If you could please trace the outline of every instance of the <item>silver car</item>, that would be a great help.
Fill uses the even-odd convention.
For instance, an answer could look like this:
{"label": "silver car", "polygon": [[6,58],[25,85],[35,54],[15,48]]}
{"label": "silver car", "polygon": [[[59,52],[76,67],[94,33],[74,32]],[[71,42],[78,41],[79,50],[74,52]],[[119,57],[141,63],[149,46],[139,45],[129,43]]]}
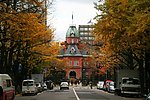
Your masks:
{"label": "silver car", "polygon": [[36,83],[36,86],[38,90],[38,92],[42,92],[42,87],[41,83]]}
{"label": "silver car", "polygon": [[61,82],[60,85],[60,90],[63,89],[69,89],[69,83],[67,82]]}

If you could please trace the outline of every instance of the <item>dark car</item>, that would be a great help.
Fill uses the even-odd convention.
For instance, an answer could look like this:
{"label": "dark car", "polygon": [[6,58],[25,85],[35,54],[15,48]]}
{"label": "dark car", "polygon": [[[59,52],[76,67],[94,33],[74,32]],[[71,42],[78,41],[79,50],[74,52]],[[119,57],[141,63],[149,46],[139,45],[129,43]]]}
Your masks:
{"label": "dark car", "polygon": [[47,82],[46,80],[47,89],[53,89],[54,88],[54,84],[53,81],[49,80]]}

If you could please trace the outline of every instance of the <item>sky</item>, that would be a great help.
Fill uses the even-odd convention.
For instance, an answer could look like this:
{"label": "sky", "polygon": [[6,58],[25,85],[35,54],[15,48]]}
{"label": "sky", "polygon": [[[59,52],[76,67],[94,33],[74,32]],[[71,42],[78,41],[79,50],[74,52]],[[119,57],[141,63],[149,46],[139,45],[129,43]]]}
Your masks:
{"label": "sky", "polygon": [[[78,28],[78,25],[84,25],[88,24],[89,21],[93,19],[96,15],[97,10],[94,7],[94,6],[93,2],[97,2],[99,0],[55,0],[53,7],[53,12],[51,9],[52,14],[49,16],[48,21],[49,19],[48,25],[49,23],[51,27],[52,26],[55,30],[54,35],[54,40],[57,41],[65,41],[66,37],[66,34],[67,30],[72,23]],[[72,18],[72,14],[73,16],[73,21]]]}

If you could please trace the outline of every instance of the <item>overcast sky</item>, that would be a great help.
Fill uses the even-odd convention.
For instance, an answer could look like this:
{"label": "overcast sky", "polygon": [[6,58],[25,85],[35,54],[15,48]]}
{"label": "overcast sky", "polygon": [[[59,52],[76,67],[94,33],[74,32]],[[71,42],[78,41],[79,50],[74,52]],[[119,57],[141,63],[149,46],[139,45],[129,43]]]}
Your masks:
{"label": "overcast sky", "polygon": [[71,26],[72,22],[72,13],[73,15],[73,24],[75,24],[78,29],[78,25],[84,25],[86,24],[92,19],[96,16],[96,12],[97,12],[95,8],[94,9],[94,5],[93,2],[97,2],[99,0],[55,0],[55,2],[53,6],[54,11],[51,16],[52,16],[54,17],[50,17],[50,19],[52,18],[51,22],[50,20],[50,24],[57,30],[53,33],[55,34],[55,38],[53,38],[57,41],[65,41],[66,32],[70,24]]}

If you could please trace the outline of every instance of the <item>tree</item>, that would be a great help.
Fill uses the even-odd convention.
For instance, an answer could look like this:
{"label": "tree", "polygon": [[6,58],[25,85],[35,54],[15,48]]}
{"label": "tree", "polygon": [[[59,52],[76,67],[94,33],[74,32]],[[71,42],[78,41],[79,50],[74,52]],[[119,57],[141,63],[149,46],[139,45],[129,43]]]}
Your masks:
{"label": "tree", "polygon": [[[117,63],[113,63],[118,65],[118,64],[123,61],[127,62],[126,66],[133,67],[137,63],[142,74],[144,69],[144,65],[143,63],[148,64],[149,60],[150,59],[145,56],[145,54],[148,54],[149,48],[149,39],[150,41],[149,34],[149,26],[150,18],[149,9],[150,1],[148,0],[142,0],[144,1],[138,0],[131,0],[133,1],[127,0],[106,0],[104,4],[95,4],[98,11],[102,11],[102,14],[97,16],[97,23],[95,24],[95,28],[94,33],[98,41],[102,40],[105,43],[110,45],[106,45],[102,47],[107,48],[109,48],[105,51],[107,56],[110,52],[110,55],[108,59],[111,57],[118,59]],[[141,76],[141,81],[143,78],[143,76]],[[145,67],[148,68],[146,65]]]}
{"label": "tree", "polygon": [[[26,78],[29,73],[30,71],[31,73],[32,68],[38,65],[43,59],[40,54],[42,53],[38,53],[34,51],[36,47],[38,50],[38,46],[43,46],[51,42],[51,41],[53,37],[53,29],[49,27],[47,27],[45,21],[46,21],[45,16],[46,10],[47,8],[43,6],[43,2],[47,2],[45,0],[41,1],[33,0],[3,0],[0,4],[0,73],[9,73],[16,82],[19,81],[21,82],[21,78],[22,79]],[[20,75],[25,75],[23,76],[19,78]]]}

